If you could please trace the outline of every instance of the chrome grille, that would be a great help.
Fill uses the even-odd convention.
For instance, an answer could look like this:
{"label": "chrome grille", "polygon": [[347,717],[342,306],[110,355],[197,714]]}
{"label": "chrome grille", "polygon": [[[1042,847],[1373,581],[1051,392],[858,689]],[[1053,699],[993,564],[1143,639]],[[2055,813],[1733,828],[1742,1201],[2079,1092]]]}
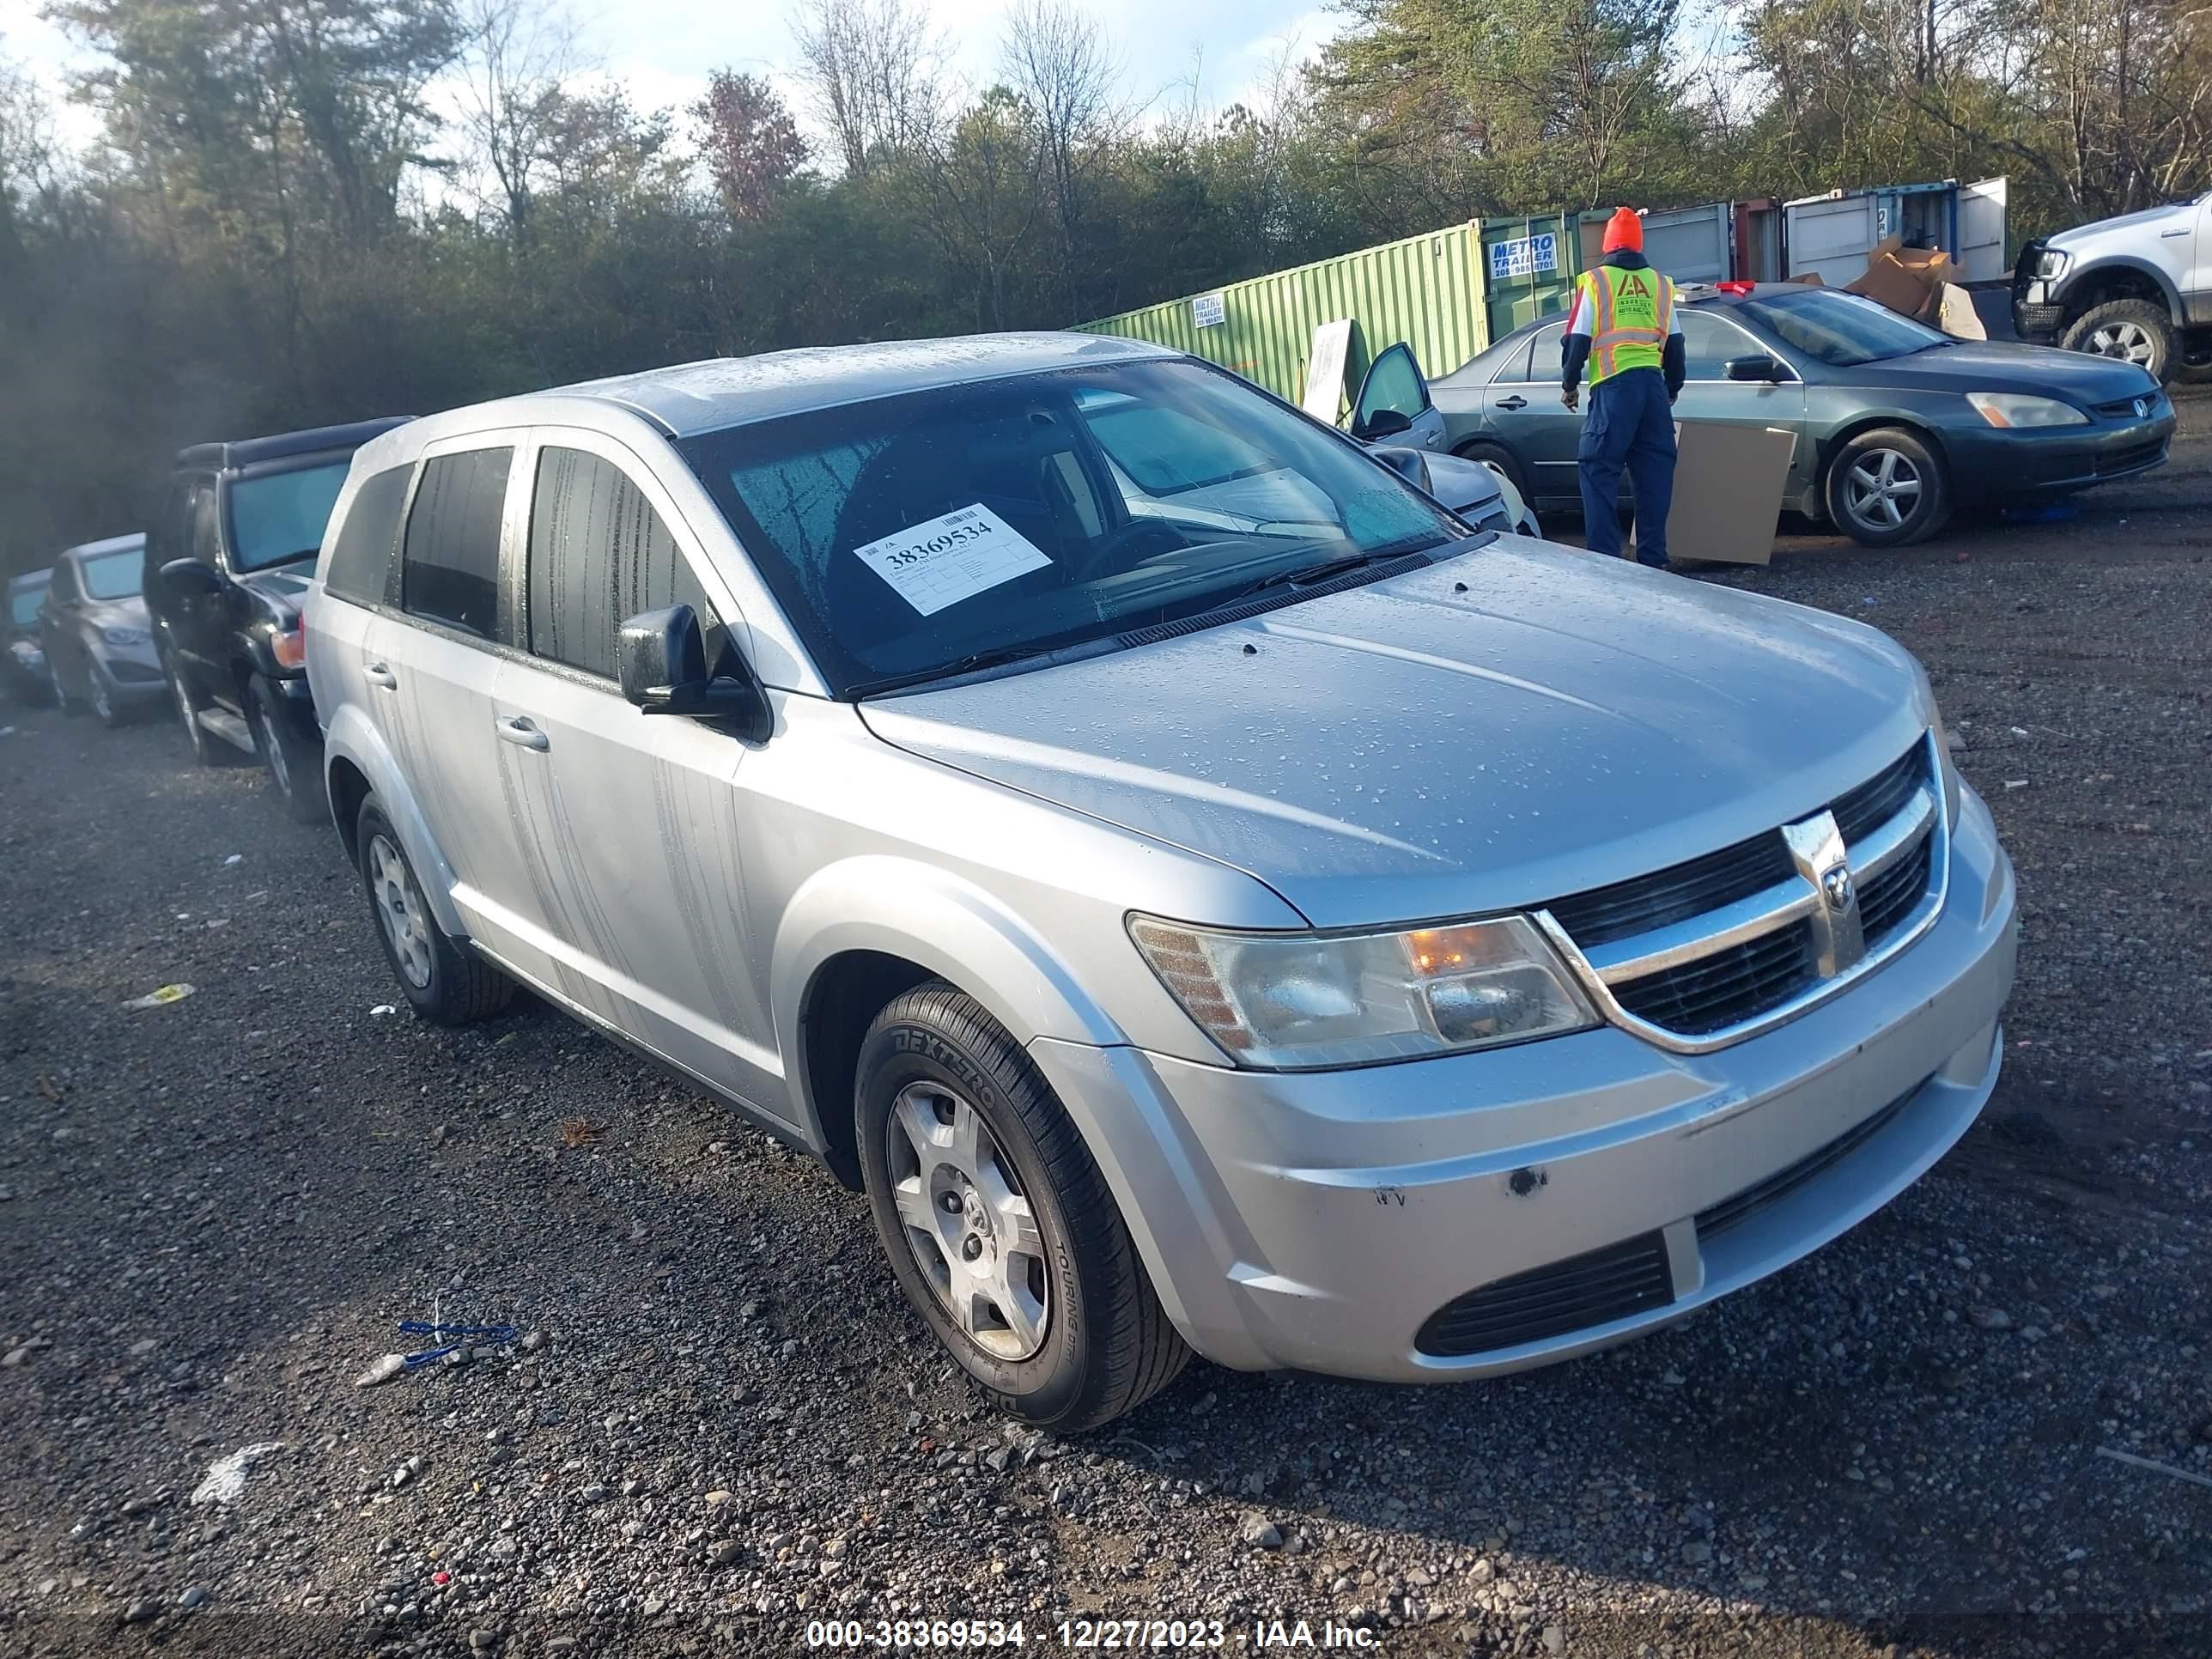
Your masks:
{"label": "chrome grille", "polygon": [[1550,907],[1553,917],[1580,945],[1593,946],[1642,933],[1718,908],[1790,876],[1793,869],[1786,849],[1778,835],[1770,833],[1661,872],[1559,901]]}
{"label": "chrome grille", "polygon": [[1681,967],[1613,986],[1612,994],[1623,1008],[1650,1023],[1687,1034],[1703,1036],[1750,1018],[1781,1002],[1814,980],[1815,972],[1808,927],[1802,921],[1697,959]]}
{"label": "chrome grille", "polygon": [[1550,903],[1540,918],[1556,941],[1571,947],[1571,959],[1605,1011],[1618,1022],[1673,1047],[1703,1050],[1737,1040],[1802,1010],[1909,941],[1940,907],[1947,842],[1933,733],[1826,809],[1769,833],[1654,873]]}

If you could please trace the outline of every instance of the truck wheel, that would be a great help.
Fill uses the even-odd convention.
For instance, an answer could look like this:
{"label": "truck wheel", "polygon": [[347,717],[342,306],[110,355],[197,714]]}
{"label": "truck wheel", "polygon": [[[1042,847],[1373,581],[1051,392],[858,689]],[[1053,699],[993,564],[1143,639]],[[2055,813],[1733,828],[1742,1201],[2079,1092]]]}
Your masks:
{"label": "truck wheel", "polygon": [[228,763],[228,745],[221,744],[198,722],[200,702],[189,688],[176,661],[166,648],[159,653],[173,706],[180,718],[194,763],[203,766],[219,766]]}
{"label": "truck wheel", "polygon": [[249,688],[246,702],[248,720],[258,755],[289,816],[296,823],[313,823],[326,821],[329,812],[320,757],[313,745],[278,716],[270,701],[257,685]]}
{"label": "truck wheel", "polygon": [[1178,1375],[1189,1353],[1162,1310],[1115,1204],[1085,1144],[1023,1048],[970,998],[940,980],[902,994],[874,1020],[858,1055],[855,1106],[864,1179],[879,1237],[902,1288],[947,1350],[1006,1414],[1064,1432],[1092,1428],[1131,1410]]}
{"label": "truck wheel", "polygon": [[427,904],[422,888],[395,830],[374,795],[363,800],[356,823],[360,866],[381,942],[402,990],[417,1016],[435,1024],[456,1027],[483,1019],[501,1012],[513,999],[514,982],[444,933]]}
{"label": "truck wheel", "polygon": [[2172,380],[2181,362],[2180,339],[2164,306],[2138,299],[2122,299],[2092,307],[2067,327],[2058,343],[2065,349],[2120,359],[2138,364],[2162,385]]}
{"label": "truck wheel", "polygon": [[1828,466],[1825,488],[1826,505],[1831,520],[1861,545],[1886,548],[1913,544],[1933,534],[1950,515],[1948,482],[1942,460],[1921,438],[1900,427],[1882,427],[1858,434],[1844,445]]}

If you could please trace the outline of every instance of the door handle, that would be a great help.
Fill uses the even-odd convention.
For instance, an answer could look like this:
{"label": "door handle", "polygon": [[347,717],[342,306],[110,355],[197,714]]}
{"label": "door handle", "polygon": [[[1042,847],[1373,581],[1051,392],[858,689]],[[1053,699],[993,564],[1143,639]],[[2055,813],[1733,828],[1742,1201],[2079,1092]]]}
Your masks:
{"label": "door handle", "polygon": [[396,690],[397,678],[384,663],[378,663],[368,665],[364,671],[364,676],[371,684],[388,690]]}
{"label": "door handle", "polygon": [[1516,410],[1527,407],[1527,400],[1517,394],[1498,401],[1498,408],[1507,410]]}
{"label": "door handle", "polygon": [[539,752],[550,750],[550,736],[539,730],[526,715],[498,719],[495,724],[500,739]]}

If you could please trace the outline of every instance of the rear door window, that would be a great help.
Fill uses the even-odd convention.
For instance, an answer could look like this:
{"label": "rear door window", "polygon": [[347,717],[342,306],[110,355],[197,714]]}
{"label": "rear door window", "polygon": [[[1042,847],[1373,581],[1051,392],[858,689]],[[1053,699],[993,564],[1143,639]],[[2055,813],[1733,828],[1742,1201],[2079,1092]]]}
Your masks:
{"label": "rear door window", "polygon": [[426,461],[405,533],[402,557],[403,606],[409,613],[489,639],[497,637],[501,526],[514,450],[502,447],[438,456]]}
{"label": "rear door window", "polygon": [[366,480],[356,493],[334,540],[325,580],[328,592],[365,606],[383,604],[387,597],[390,573],[413,467],[411,464],[382,471]]}
{"label": "rear door window", "polygon": [[678,604],[690,605],[708,635],[708,660],[715,660],[715,617],[684,555],[637,484],[612,460],[580,449],[548,445],[539,453],[532,512],[528,556],[529,647],[533,654],[611,680],[617,677],[616,647],[620,623],[631,616]]}

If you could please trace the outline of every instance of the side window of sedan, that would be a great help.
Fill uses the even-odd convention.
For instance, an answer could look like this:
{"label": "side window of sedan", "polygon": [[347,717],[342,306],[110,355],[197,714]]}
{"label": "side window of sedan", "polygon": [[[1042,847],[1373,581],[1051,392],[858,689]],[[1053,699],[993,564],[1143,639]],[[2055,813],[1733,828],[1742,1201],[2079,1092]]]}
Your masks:
{"label": "side window of sedan", "polygon": [[691,606],[706,636],[708,662],[718,660],[721,628],[682,549],[637,484],[616,463],[589,451],[548,445],[539,453],[531,515],[528,555],[528,643],[532,654],[610,680],[617,678],[616,650],[619,626],[629,617],[679,603]]}
{"label": "side window of sedan", "polygon": [[1558,380],[1563,367],[1562,350],[1565,325],[1563,321],[1547,325],[1533,335],[1527,355],[1516,354],[1507,368],[1500,373],[1498,381],[1535,384]]}
{"label": "side window of sedan", "polygon": [[1732,324],[1707,313],[1684,308],[1680,317],[1686,358],[1686,379],[1691,381],[1724,381],[1725,366],[1730,360],[1748,356],[1770,354],[1749,336]]}

